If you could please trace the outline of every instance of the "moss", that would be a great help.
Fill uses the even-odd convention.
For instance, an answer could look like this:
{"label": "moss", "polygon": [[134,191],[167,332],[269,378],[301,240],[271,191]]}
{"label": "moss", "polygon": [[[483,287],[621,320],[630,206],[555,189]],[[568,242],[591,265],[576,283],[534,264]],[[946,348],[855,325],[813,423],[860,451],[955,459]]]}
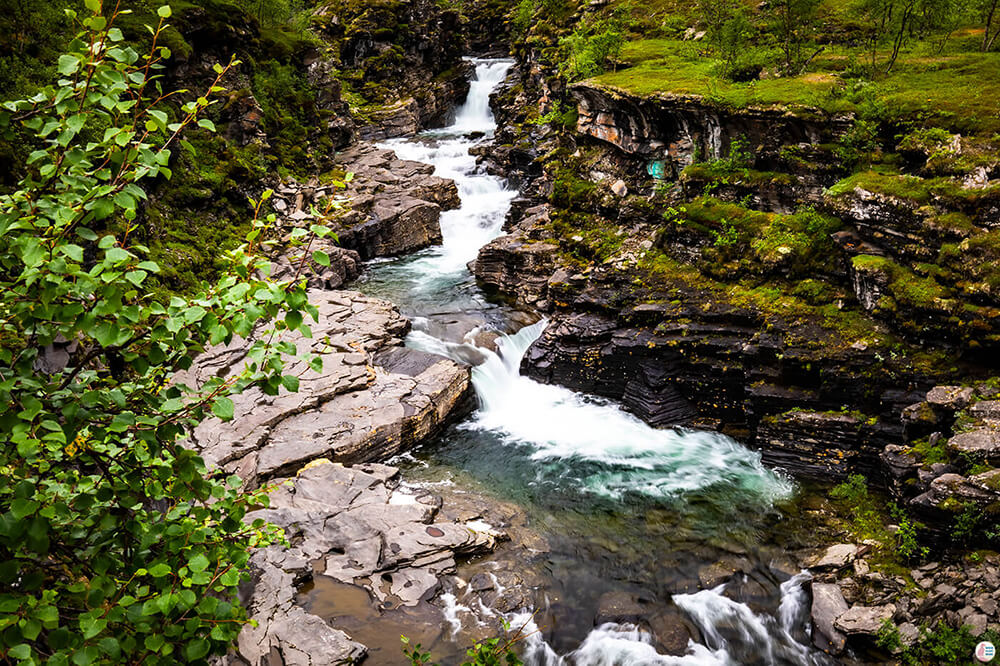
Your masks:
{"label": "moss", "polygon": [[885,257],[870,255],[858,255],[852,259],[852,265],[855,271],[864,274],[877,274],[887,278],[889,294],[898,302],[914,308],[938,310],[950,310],[954,305],[951,301],[952,293],[931,277],[923,277]]}
{"label": "moss", "polygon": [[913,454],[926,466],[942,463],[950,463],[950,454],[943,439],[939,441],[936,445],[931,446],[928,439],[924,439],[914,442],[909,451]]}

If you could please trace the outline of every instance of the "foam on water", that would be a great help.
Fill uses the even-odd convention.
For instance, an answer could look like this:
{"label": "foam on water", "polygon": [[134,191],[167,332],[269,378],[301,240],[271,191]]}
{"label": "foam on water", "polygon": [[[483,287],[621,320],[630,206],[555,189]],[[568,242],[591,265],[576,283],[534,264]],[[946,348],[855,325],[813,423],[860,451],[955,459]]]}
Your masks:
{"label": "foam on water", "polygon": [[[760,456],[720,433],[653,429],[612,402],[538,383],[519,374],[520,363],[527,349],[544,332],[545,320],[497,340],[498,352],[476,346],[473,331],[460,342],[442,340],[428,333],[428,320],[417,316],[406,344],[473,365],[473,381],[480,407],[463,429],[487,433],[528,464],[539,478],[524,483],[543,481],[568,492],[584,493],[614,502],[633,494],[656,500],[682,501],[688,493],[758,511],[791,494],[792,482],[761,465]],[[489,95],[504,78],[512,63],[505,60],[475,60],[476,73],[468,98],[451,126],[414,137],[384,143],[402,158],[433,164],[437,175],[456,181],[462,206],[441,216],[443,243],[402,261],[386,262],[377,269],[384,285],[406,284],[405,300],[418,314],[432,316],[448,308],[471,283],[466,267],[482,246],[502,233],[502,224],[516,191],[478,167],[468,148],[491,137],[496,125],[489,108]],[[636,625],[608,623],[593,629],[576,649],[561,656],[548,644],[530,612],[506,615],[514,631],[521,632],[521,655],[527,666],[622,666],[645,665],[713,666],[744,663],[821,664],[821,658],[792,638],[806,626],[808,611],[800,574],[782,585],[777,617],[755,614],[748,606],[724,596],[722,587],[672,598],[700,629],[704,644],[690,642],[685,656],[658,655],[651,634]],[[462,605],[453,593],[441,594],[444,618],[454,637],[471,614],[479,625],[498,612],[481,604]],[[397,504],[416,500],[405,489],[393,498]],[[407,485],[414,488],[453,483],[446,480]],[[494,576],[496,591],[504,590]]]}
{"label": "foam on water", "polygon": [[542,384],[520,375],[519,368],[524,353],[545,328],[544,320],[498,340],[499,353],[482,350],[487,360],[473,369],[473,381],[481,407],[467,427],[499,432],[508,443],[528,445],[532,460],[587,463],[583,476],[558,465],[558,474],[577,480],[583,490],[616,499],[630,492],[656,497],[669,497],[722,484],[758,495],[766,504],[788,496],[793,488],[790,480],[765,468],[758,455],[724,435],[710,432],[654,429],[612,402],[585,396],[561,387]]}

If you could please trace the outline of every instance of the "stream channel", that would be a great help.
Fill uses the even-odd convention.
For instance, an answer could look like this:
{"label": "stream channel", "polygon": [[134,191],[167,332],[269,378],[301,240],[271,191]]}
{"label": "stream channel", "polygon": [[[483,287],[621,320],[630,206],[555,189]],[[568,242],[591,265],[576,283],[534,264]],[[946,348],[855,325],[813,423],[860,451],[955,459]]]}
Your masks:
{"label": "stream channel", "polygon": [[[529,558],[460,565],[457,580],[481,570],[514,571],[532,588],[533,607],[505,613],[515,630],[527,626],[518,648],[527,666],[597,666],[663,664],[828,664],[830,659],[808,645],[808,593],[790,551],[808,545],[813,528],[803,508],[809,496],[784,474],[764,467],[758,454],[722,434],[704,431],[651,428],[612,402],[539,383],[518,374],[521,357],[546,324],[485,299],[467,267],[482,246],[504,232],[501,227],[516,190],[478,166],[468,149],[491,140],[495,126],[488,95],[503,82],[512,62],[477,58],[469,95],[451,126],[383,143],[401,158],[434,164],[436,175],[455,180],[463,205],[441,215],[443,244],[405,257],[371,263],[356,289],[394,302],[414,323],[406,344],[472,364],[479,409],[416,451],[390,462],[401,466],[407,485],[473,493],[517,506],[545,546]],[[361,589],[319,580],[302,591],[302,603],[371,648],[367,664],[405,664],[398,639],[401,633],[420,641],[442,664],[458,664],[471,641],[495,633],[497,610],[463,600],[468,588],[446,582],[442,597],[413,611],[378,612]],[[644,608],[642,621],[598,621],[623,599]],[[498,353],[475,345],[485,330],[499,334]],[[664,636],[682,635],[680,654],[664,655]],[[718,570],[739,572],[723,583],[709,582]]]}

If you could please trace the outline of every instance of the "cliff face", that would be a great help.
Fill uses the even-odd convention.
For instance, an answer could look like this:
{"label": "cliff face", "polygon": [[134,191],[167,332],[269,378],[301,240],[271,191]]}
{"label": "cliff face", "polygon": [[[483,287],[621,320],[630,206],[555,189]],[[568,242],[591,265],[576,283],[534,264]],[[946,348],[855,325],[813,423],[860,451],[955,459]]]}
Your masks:
{"label": "cliff face", "polygon": [[[521,370],[538,379],[614,398],[652,425],[693,424],[721,429],[761,450],[765,459],[800,476],[829,480],[860,471],[876,482],[887,477],[885,447],[914,445],[902,414],[937,383],[995,374],[997,318],[988,270],[967,258],[986,255],[995,220],[993,165],[971,180],[957,172],[900,174],[906,192],[872,192],[848,149],[856,123],[852,115],[825,115],[814,109],[770,107],[733,109],[693,96],[659,95],[644,98],[582,82],[563,92],[527,54],[507,89],[496,96],[501,125],[497,147],[483,159],[521,180],[525,200],[516,203],[508,220],[510,234],[484,247],[473,269],[483,286],[546,313],[552,323],[527,354]],[[532,120],[557,108],[559,98],[572,100],[575,115],[550,122]],[[961,272],[959,258],[973,269]]]}
{"label": "cliff face", "polygon": [[631,158],[664,163],[658,172],[659,177],[673,180],[679,177],[684,169],[694,163],[721,159],[728,155],[735,140],[745,141],[754,147],[760,164],[779,162],[782,149],[791,146],[812,146],[829,142],[844,134],[852,124],[852,117],[795,114],[782,107],[756,108],[737,110],[714,107],[700,97],[666,94],[649,97],[638,97],[619,90],[581,83],[572,86],[569,91],[578,108],[577,132],[617,147]]}

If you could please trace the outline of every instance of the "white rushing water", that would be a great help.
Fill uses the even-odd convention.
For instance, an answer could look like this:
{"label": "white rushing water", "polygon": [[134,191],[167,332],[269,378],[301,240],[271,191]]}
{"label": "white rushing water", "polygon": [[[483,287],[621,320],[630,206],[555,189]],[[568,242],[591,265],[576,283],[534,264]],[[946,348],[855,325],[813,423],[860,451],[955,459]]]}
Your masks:
{"label": "white rushing water", "polygon": [[[432,281],[446,276],[464,272],[468,263],[475,259],[480,248],[501,233],[507,210],[518,191],[506,187],[502,179],[488,174],[478,167],[468,149],[477,141],[488,140],[497,126],[489,106],[489,95],[504,79],[513,63],[507,60],[472,60],[476,65],[476,78],[471,82],[469,95],[465,104],[457,111],[455,123],[445,128],[424,133],[422,140],[398,139],[385,142],[380,146],[394,150],[400,158],[435,165],[435,175],[455,180],[461,200],[460,209],[442,212],[440,223],[443,239],[442,244],[408,266],[415,280]],[[473,140],[466,136],[473,133],[481,133],[482,137]]]}
{"label": "white rushing water", "polygon": [[[765,467],[756,454],[724,435],[708,432],[654,429],[610,401],[582,395],[561,387],[541,384],[519,374],[522,356],[546,328],[544,320],[498,339],[496,352],[476,346],[474,329],[460,342],[442,340],[430,334],[424,318],[416,317],[408,345],[474,365],[473,378],[480,409],[462,428],[491,434],[512,450],[523,451],[542,480],[614,502],[632,494],[661,501],[709,490],[750,511],[762,511],[794,491],[791,481]],[[781,586],[782,602],[774,617],[754,614],[748,606],[726,597],[722,587],[672,598],[699,628],[705,644],[690,643],[686,656],[658,655],[651,635],[639,627],[626,624],[604,624],[594,629],[574,651],[560,656],[547,643],[530,613],[507,616],[515,630],[524,626],[523,659],[530,666],[732,665],[747,655],[765,655],[766,663],[814,663],[810,650],[792,638],[793,633],[805,625],[803,576],[797,576]],[[449,289],[470,279],[465,266],[475,258],[480,247],[502,233],[502,224],[516,191],[478,167],[468,148],[489,138],[496,127],[487,100],[513,63],[502,60],[476,60],[476,79],[472,82],[469,97],[450,127],[384,143],[402,158],[434,164],[435,174],[456,181],[462,203],[460,208],[441,215],[443,244],[393,267],[393,279],[407,281],[413,301],[435,302],[426,294],[449,294]],[[454,636],[466,614],[478,615],[473,608],[459,604],[454,594],[443,594],[446,620]],[[493,610],[481,607],[481,620],[494,614]]]}

